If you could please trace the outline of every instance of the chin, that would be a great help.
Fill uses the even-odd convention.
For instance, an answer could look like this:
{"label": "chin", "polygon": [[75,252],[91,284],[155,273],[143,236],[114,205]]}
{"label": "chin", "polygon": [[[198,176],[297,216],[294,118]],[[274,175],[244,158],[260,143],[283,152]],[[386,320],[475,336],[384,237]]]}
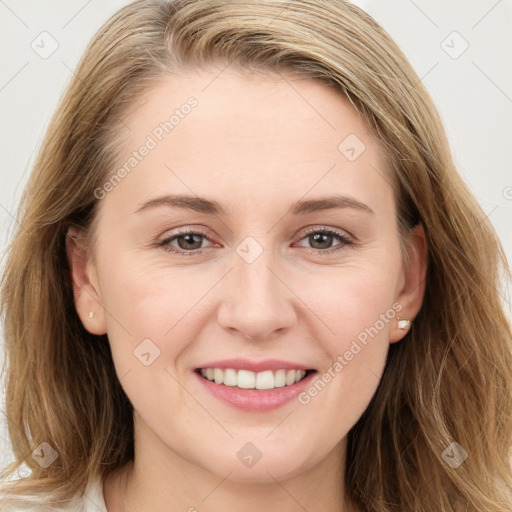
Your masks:
{"label": "chin", "polygon": [[264,453],[259,460],[252,463],[252,466],[247,466],[237,458],[214,458],[218,463],[214,465],[209,464],[201,464],[204,469],[230,481],[242,483],[270,483],[275,484],[276,480],[281,481],[294,477],[308,470],[315,465],[315,461],[309,460],[304,460],[288,456],[283,453],[278,454],[274,453],[272,457],[265,457]]}

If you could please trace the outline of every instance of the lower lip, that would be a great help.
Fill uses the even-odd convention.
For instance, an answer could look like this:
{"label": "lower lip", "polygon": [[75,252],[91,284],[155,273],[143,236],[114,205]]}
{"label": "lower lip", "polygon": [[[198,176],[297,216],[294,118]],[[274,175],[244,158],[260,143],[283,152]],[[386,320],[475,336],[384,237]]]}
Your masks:
{"label": "lower lip", "polygon": [[298,395],[307,387],[316,372],[312,372],[300,381],[292,385],[269,390],[243,389],[233,386],[226,386],[222,384],[218,384],[203,377],[197,373],[193,372],[195,376],[199,379],[203,386],[216,397],[226,403],[239,409],[250,412],[260,412],[272,410],[280,407],[292,400]]}

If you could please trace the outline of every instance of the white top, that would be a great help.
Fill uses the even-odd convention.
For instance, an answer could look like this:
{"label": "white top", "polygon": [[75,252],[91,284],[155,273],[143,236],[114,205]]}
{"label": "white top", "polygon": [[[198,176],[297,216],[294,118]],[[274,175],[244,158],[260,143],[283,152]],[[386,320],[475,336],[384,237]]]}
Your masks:
{"label": "white top", "polygon": [[77,510],[83,510],[83,512],[107,512],[103,492],[103,484],[99,475],[94,481],[89,484],[83,497],[82,498],[81,502],[82,509]]}
{"label": "white top", "polygon": [[100,475],[95,480],[89,483],[83,496],[76,495],[67,507],[61,508],[54,508],[50,509],[43,503],[34,498],[20,499],[12,499],[0,497],[0,503],[2,512],[107,512],[103,494],[103,486]]}

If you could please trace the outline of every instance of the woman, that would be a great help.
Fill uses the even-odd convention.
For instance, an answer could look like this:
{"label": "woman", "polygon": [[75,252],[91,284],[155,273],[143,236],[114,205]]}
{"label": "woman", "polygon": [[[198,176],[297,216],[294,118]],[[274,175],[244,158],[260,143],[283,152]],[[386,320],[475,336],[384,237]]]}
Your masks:
{"label": "woman", "polygon": [[140,1],[125,6],[100,29],[84,56],[50,126],[24,197],[21,226],[12,243],[3,280],[2,302],[7,344],[7,417],[16,460],[3,474],[8,477],[25,462],[33,472],[22,480],[2,483],[2,509],[25,510],[43,503],[44,510],[160,511],[168,510],[477,511],[510,511],[511,386],[511,333],[499,297],[499,270],[507,265],[495,234],[455,169],[441,123],[430,98],[406,59],[382,28],[363,11],[345,1]]}

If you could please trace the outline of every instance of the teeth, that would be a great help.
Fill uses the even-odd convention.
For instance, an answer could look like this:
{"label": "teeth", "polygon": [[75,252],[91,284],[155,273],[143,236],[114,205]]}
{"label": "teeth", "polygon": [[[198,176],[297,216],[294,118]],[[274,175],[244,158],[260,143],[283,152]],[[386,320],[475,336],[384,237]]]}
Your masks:
{"label": "teeth", "polygon": [[292,370],[280,369],[276,371],[268,370],[261,372],[254,372],[247,370],[241,370],[213,368],[200,369],[201,375],[205,378],[218,384],[223,384],[227,386],[236,387],[243,389],[252,389],[267,390],[291,385],[303,379],[306,374],[306,370]]}
{"label": "teeth", "polygon": [[216,384],[222,384],[224,381],[224,374],[223,370],[216,368],[214,370],[214,380]]}
{"label": "teeth", "polygon": [[260,372],[256,374],[256,389],[272,389],[275,387],[274,380],[274,376],[272,370],[267,370],[269,371]]}
{"label": "teeth", "polygon": [[296,373],[295,370],[291,370],[287,372],[285,381],[286,385],[292,385],[294,382],[295,384],[295,377]]}
{"label": "teeth", "polygon": [[279,369],[281,370],[277,370],[274,376],[274,386],[277,387],[281,387],[285,386],[286,380],[286,371],[283,369]]}
{"label": "teeth", "polygon": [[226,369],[224,372],[224,382],[223,380],[224,385],[229,386],[237,386],[237,374],[235,370],[231,369]]}
{"label": "teeth", "polygon": [[237,387],[244,389],[254,389],[256,381],[256,374],[253,372],[245,370],[239,370],[237,376]]}

